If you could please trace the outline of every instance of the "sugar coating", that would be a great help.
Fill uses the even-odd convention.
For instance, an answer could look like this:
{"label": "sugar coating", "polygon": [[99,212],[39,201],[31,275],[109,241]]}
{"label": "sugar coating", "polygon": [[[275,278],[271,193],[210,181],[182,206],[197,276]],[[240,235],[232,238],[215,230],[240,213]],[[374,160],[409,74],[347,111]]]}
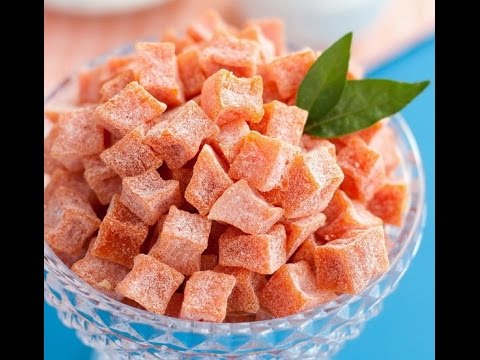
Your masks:
{"label": "sugar coating", "polygon": [[228,313],[242,312],[249,313],[256,313],[259,309],[259,304],[258,293],[267,282],[265,276],[240,267],[235,267],[218,265],[212,270],[231,275],[236,278],[236,282],[232,292],[228,299],[227,308]]}
{"label": "sugar coating", "polygon": [[116,95],[131,82],[136,80],[135,72],[131,69],[127,69],[104,83],[101,87],[99,91],[101,96],[100,101],[105,102],[112,98],[112,97]]}
{"label": "sugar coating", "polygon": [[115,288],[120,281],[125,277],[130,270],[127,267],[99,258],[87,253],[87,255],[82,259],[76,262],[72,265],[71,270],[77,274],[81,279],[103,293],[117,300],[122,300],[123,296],[115,292]]}
{"label": "sugar coating", "polygon": [[313,308],[314,307],[329,302],[338,296],[332,291],[316,289],[315,276],[307,262],[301,260],[301,262],[285,264],[271,277],[259,295],[261,306],[275,317],[281,317],[290,315]]}
{"label": "sugar coating", "polygon": [[261,274],[272,274],[282,265],[286,262],[286,234],[284,226],[280,224],[275,224],[270,231],[262,235],[248,235],[233,227],[228,228],[221,236],[219,240],[219,264],[226,266],[235,266],[242,267]]}
{"label": "sugar coating", "polygon": [[217,32],[211,41],[207,43],[201,52],[199,60],[201,68],[207,77],[212,75],[221,69],[225,69],[230,71],[237,76],[246,78],[253,77],[257,71],[257,64],[260,60],[260,45],[255,41],[238,37],[224,33]]}
{"label": "sugar coating", "polygon": [[279,101],[275,100],[263,105],[264,109],[264,115],[260,123],[255,124],[251,124],[251,129],[259,132],[264,135],[284,141],[290,144],[298,146],[302,137],[303,130],[308,116],[308,112],[295,106],[289,106]]}
{"label": "sugar coating", "polygon": [[150,93],[158,100],[170,106],[177,106],[183,103],[185,99],[182,82],[180,81],[177,61],[175,53],[175,45],[167,42],[157,43],[140,42],[135,45],[136,52],[138,56],[138,82]]}
{"label": "sugar coating", "polygon": [[108,260],[132,269],[133,263],[133,258],[140,253],[140,247],[145,240],[148,234],[148,226],[125,206],[121,203],[119,194],[115,194],[112,199],[106,214],[100,226],[97,238],[93,244],[91,250],[92,255]]}
{"label": "sugar coating", "polygon": [[375,151],[369,148],[365,142],[360,137],[352,137],[344,148],[337,153],[337,161],[345,176],[344,182],[342,183],[341,188],[344,191],[353,199],[357,199],[363,202],[368,202],[383,182],[385,178],[385,166],[382,157]]}
{"label": "sugar coating", "polygon": [[244,137],[251,131],[248,125],[243,119],[231,121],[219,127],[220,131],[218,135],[211,141],[211,145],[231,164],[240,151],[243,144]]}
{"label": "sugar coating", "polygon": [[237,77],[234,73],[224,69],[220,69],[205,80],[201,93],[201,104],[202,108],[208,116],[220,126],[229,122],[240,119],[249,122],[255,123],[261,121],[263,114],[264,114],[262,93],[263,89],[263,82],[261,76],[256,75],[248,78]]}
{"label": "sugar coating", "polygon": [[259,26],[263,33],[265,37],[271,41],[274,45],[275,51],[275,55],[279,56],[283,55],[286,49],[285,38],[285,33],[284,24],[282,20],[278,18],[264,18],[260,19],[253,19],[247,21],[247,25],[254,25]]}
{"label": "sugar coating", "polygon": [[177,55],[177,59],[180,78],[184,86],[185,98],[190,99],[200,94],[204,82],[206,78],[200,66],[200,50],[198,46],[192,45],[185,49],[184,51]]}
{"label": "sugar coating", "polygon": [[276,86],[281,97],[285,101],[295,96],[302,81],[316,58],[314,52],[310,49],[306,49],[278,57],[266,65],[266,77],[269,82],[273,82]]}
{"label": "sugar coating", "polygon": [[207,42],[211,40],[215,32],[224,31],[230,31],[231,27],[225,23],[221,16],[217,11],[213,10],[209,10],[204,12],[194,19],[191,24],[187,27],[186,32],[195,42]]}
{"label": "sugar coating", "polygon": [[282,206],[285,210],[285,217],[290,218],[295,218],[307,216],[323,211],[330,201],[335,191],[339,186],[343,180],[344,176],[340,168],[335,161],[326,148],[322,147],[305,154],[296,154],[287,172],[280,193],[276,196],[280,197]]}
{"label": "sugar coating", "polygon": [[367,286],[371,279],[387,271],[389,267],[389,263],[387,251],[385,245],[384,226],[378,225],[367,229],[359,230],[353,230],[345,234],[342,238],[330,242],[315,249],[315,260],[316,282],[318,288],[324,290],[328,290],[340,293],[357,294]]}
{"label": "sugar coating", "polygon": [[184,319],[211,322],[221,322],[225,319],[228,299],[235,285],[236,281],[235,276],[212,271],[197,271],[189,279],[186,284],[184,292],[184,298],[179,318]]}
{"label": "sugar coating", "polygon": [[281,140],[262,135],[255,131],[252,131],[244,137],[243,144],[239,153],[231,165],[228,174],[233,179],[245,179],[258,190],[264,192],[269,191],[280,185],[282,177],[296,153],[300,153],[299,149]]}
{"label": "sugar coating", "polygon": [[101,160],[105,162],[109,166],[121,177],[129,177],[139,175],[151,168],[158,169],[163,162],[161,157],[156,153],[146,144],[144,142],[146,131],[144,126],[139,126],[133,130],[109,148],[103,151],[100,155]]}
{"label": "sugar coating", "polygon": [[53,249],[58,250],[64,253],[73,255],[79,252],[89,237],[98,229],[100,222],[86,198],[80,193],[74,189],[63,186],[59,186],[53,193],[44,210],[44,239]]}
{"label": "sugar coating", "polygon": [[260,26],[251,24],[243,28],[238,34],[238,38],[251,40],[257,42],[259,46],[260,60],[263,62],[270,62],[274,58],[275,54],[275,46],[272,41],[265,36]]}
{"label": "sugar coating", "polygon": [[167,307],[165,311],[164,315],[172,317],[177,318],[179,317],[183,301],[184,295],[183,293],[175,292],[168,303]]}
{"label": "sugar coating", "polygon": [[94,117],[98,125],[106,129],[113,134],[120,138],[126,135],[134,129],[141,125],[151,126],[158,121],[161,115],[166,109],[166,105],[156,99],[144,88],[137,81],[132,81],[115,95],[106,102],[96,108]]}
{"label": "sugar coating", "polygon": [[326,217],[323,213],[319,213],[300,218],[287,220],[280,222],[284,225],[287,235],[287,241],[286,245],[287,253],[287,258],[288,260],[303,242],[306,239],[312,234],[320,227],[324,225]]}
{"label": "sugar coating", "polygon": [[327,242],[324,241],[319,241],[314,234],[311,234],[299,247],[290,259],[290,263],[298,263],[296,262],[304,261],[308,263],[311,269],[315,269],[315,249],[319,246]]}
{"label": "sugar coating", "polygon": [[190,181],[185,191],[185,199],[198,210],[200,214],[205,215],[209,212],[212,206],[218,198],[222,195],[225,190],[231,186],[233,182],[227,174],[225,170],[226,164],[218,157],[213,149],[209,145],[205,144],[202,149],[193,168],[193,173]]}
{"label": "sugar coating", "polygon": [[328,241],[334,240],[343,236],[343,234],[350,230],[359,229],[364,229],[373,226],[382,224],[382,220],[374,215],[366,209],[364,205],[355,200],[351,200],[343,191],[337,190],[330,203],[324,212],[327,217],[325,225],[319,228],[316,232],[317,235]]}
{"label": "sugar coating", "polygon": [[169,266],[148,255],[140,254],[135,257],[133,268],[121,282],[116,286],[116,291],[122,295],[135,301],[150,311],[162,315],[166,312],[167,306],[173,295],[184,279],[184,276]]}
{"label": "sugar coating", "polygon": [[122,190],[122,184],[121,179],[114,170],[102,161],[98,155],[96,156],[87,157],[82,160],[85,170],[83,175],[85,180],[88,185],[98,198],[99,202],[103,205],[109,204],[114,194],[119,194]]}
{"label": "sugar coating", "polygon": [[159,174],[155,169],[150,169],[142,174],[132,177],[125,177],[122,181],[122,190],[120,199],[124,205],[128,207],[131,211],[144,221],[147,225],[154,225],[158,220],[161,215],[167,213],[171,205],[180,206],[182,202],[182,198],[179,186],[179,182],[175,180],[163,180]]}
{"label": "sugar coating", "polygon": [[334,144],[328,140],[312,136],[307,134],[303,134],[301,137],[300,145],[304,151],[308,153],[309,152],[319,148],[320,147],[325,147],[333,158],[336,159],[336,148]]}
{"label": "sugar coating", "polygon": [[218,265],[218,256],[213,254],[202,254],[201,257],[201,265],[200,269],[201,271],[212,270]]}
{"label": "sugar coating", "polygon": [[250,186],[246,180],[243,179],[238,181],[228,188],[217,200],[212,207],[208,216],[209,219],[229,224],[234,226],[246,233],[251,234],[266,234],[274,224],[282,217],[284,210],[271,205],[263,199],[257,191]]}
{"label": "sugar coating", "polygon": [[91,205],[95,205],[98,203],[98,199],[83,177],[82,172],[70,172],[62,168],[58,168],[54,170],[50,177],[50,181],[44,190],[44,204],[47,204],[56,190],[61,186],[66,186],[64,187],[70,188],[81,194],[88,200]]}
{"label": "sugar coating", "polygon": [[104,136],[103,129],[97,126],[92,117],[94,109],[91,105],[61,114],[58,121],[58,131],[51,147],[50,155],[58,161],[68,167],[69,162],[81,160],[83,157],[98,154],[104,150]]}
{"label": "sugar coating", "polygon": [[408,188],[406,183],[400,182],[385,182],[377,191],[369,202],[367,207],[370,212],[379,217],[386,223],[401,227],[402,221],[402,215],[406,205],[408,196]]}
{"label": "sugar coating", "polygon": [[196,271],[200,271],[201,261],[201,255],[207,247],[211,225],[211,221],[199,214],[192,214],[171,206],[163,225],[159,238],[148,254],[152,256],[174,268],[178,271],[185,275],[190,275]]}
{"label": "sugar coating", "polygon": [[217,135],[219,131],[218,127],[209,119],[197,103],[193,101],[188,102],[169,113],[167,119],[162,121],[149,130],[145,139],[145,143],[151,146],[167,164],[170,169],[177,169],[182,167],[197,154],[201,144],[205,139],[213,137]]}

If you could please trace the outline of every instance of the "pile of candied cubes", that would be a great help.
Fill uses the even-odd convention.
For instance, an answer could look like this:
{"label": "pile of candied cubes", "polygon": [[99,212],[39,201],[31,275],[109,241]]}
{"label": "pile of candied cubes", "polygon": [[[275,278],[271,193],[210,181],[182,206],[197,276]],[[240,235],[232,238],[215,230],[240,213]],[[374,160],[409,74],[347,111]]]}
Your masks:
{"label": "pile of candied cubes", "polygon": [[125,304],[158,314],[183,319],[212,322],[240,322],[287,316],[330,302],[341,294],[357,294],[389,268],[384,224],[400,226],[408,195],[406,184],[395,180],[394,172],[399,162],[394,133],[384,120],[367,129],[339,138],[326,140],[303,134],[308,112],[293,105],[299,85],[318,54],[310,49],[286,53],[283,23],[276,19],[249,20],[242,30],[229,25],[214,11],[199,15],[182,36],[167,30],[160,42],[139,42],[132,55],[111,58],[101,65],[78,73],[78,98],[70,104],[46,109],[45,114],[52,127],[44,143],[45,172],[50,178],[44,194],[44,240],[61,260],[81,279],[97,290]]}

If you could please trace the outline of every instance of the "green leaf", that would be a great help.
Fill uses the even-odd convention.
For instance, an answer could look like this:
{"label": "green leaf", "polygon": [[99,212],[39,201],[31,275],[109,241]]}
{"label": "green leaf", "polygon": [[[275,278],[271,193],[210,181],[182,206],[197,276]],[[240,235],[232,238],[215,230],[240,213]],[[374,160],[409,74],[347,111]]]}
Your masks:
{"label": "green leaf", "polygon": [[429,81],[414,83],[397,82],[392,80],[370,79],[358,80],[347,81],[344,90],[340,99],[333,109],[325,116],[313,119],[304,127],[304,132],[316,136],[327,138],[337,137],[366,128],[372,125],[376,122],[382,119],[398,112],[414,99],[418,94],[422,92],[429,83]]}
{"label": "green leaf", "polygon": [[311,67],[306,75],[299,88],[297,95],[297,106],[309,112],[309,117],[314,119],[322,117],[330,111],[338,101],[344,89],[345,85],[349,62],[352,37],[351,32],[344,36],[321,54]]}

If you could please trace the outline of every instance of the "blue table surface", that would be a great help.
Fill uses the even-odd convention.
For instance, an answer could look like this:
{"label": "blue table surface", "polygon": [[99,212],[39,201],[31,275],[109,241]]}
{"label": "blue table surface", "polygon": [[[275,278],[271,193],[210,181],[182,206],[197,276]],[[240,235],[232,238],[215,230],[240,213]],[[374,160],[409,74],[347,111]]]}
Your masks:
{"label": "blue table surface", "polygon": [[[387,78],[405,81],[417,81],[428,79],[432,81],[431,85],[402,112],[407,120],[419,144],[426,172],[428,217],[422,244],[414,261],[399,285],[398,289],[385,300],[383,311],[375,318],[368,322],[364,330],[358,338],[351,341],[335,356],[336,360],[357,359],[391,359],[420,359],[425,360],[434,359],[434,318],[435,308],[434,297],[435,287],[434,283],[435,221],[435,177],[434,130],[435,64],[434,60],[435,48],[435,38],[430,38],[392,61],[368,74],[371,78]],[[81,344],[75,335],[74,331],[63,326],[58,319],[54,309],[44,304],[44,359],[49,360],[74,360],[89,359],[90,349]]]}

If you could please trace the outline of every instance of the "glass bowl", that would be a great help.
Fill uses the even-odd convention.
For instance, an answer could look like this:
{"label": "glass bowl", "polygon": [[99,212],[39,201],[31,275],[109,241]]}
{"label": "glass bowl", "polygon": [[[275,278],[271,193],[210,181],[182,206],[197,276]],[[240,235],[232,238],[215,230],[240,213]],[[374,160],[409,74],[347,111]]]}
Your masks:
{"label": "glass bowl", "polygon": [[[368,320],[380,312],[383,300],[393,291],[408,268],[420,245],[426,214],[424,173],[417,144],[405,120],[397,113],[387,124],[395,130],[401,162],[395,175],[409,184],[410,194],[402,228],[387,226],[386,233],[392,243],[389,249],[390,269],[357,295],[342,295],[329,303],[288,317],[251,322],[219,324],[184,320],[158,315],[123,304],[101,293],[79,279],[55,254],[44,241],[44,296],[47,303],[56,308],[60,319],[65,326],[75,329],[81,341],[96,350],[96,359],[328,359],[348,341],[358,336]],[[45,98],[45,107],[64,102],[72,98],[76,90],[74,76],[64,81]],[[88,66],[93,66],[104,62],[107,57],[129,53],[133,50],[130,45],[93,60]],[[50,125],[45,117],[45,135],[49,131]]]}

